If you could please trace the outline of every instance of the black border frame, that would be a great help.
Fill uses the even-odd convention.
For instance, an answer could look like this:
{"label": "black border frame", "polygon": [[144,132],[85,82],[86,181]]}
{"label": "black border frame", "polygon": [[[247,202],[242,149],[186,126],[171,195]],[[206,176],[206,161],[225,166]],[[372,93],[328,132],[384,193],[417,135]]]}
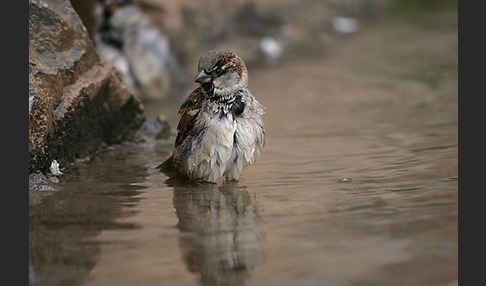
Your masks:
{"label": "black border frame", "polygon": [[28,204],[28,97],[28,13],[29,1],[9,1],[4,3],[0,20],[0,28],[2,36],[3,76],[2,82],[3,112],[1,112],[2,132],[2,171],[4,203],[0,215],[5,221],[2,233],[2,245],[5,250],[3,255],[5,267],[3,271],[2,284],[19,285],[28,285],[28,247],[29,243]]}

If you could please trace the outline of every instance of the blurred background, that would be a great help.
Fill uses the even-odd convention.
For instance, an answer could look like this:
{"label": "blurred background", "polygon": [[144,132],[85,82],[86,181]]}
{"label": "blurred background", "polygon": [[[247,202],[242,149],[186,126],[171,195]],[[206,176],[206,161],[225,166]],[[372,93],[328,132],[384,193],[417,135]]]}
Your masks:
{"label": "blurred background", "polygon": [[[456,15],[457,1],[451,0],[440,1],[436,0],[421,1],[417,0],[330,0],[325,1],[309,0],[300,1],[284,0],[275,1],[269,0],[260,1],[242,0],[175,1],[153,0],[92,0],[80,1],[72,0],[72,4],[84,23],[101,57],[112,63],[121,74],[124,81],[135,95],[145,101],[149,109],[154,100],[182,98],[190,91],[198,59],[202,54],[212,49],[232,49],[244,59],[250,70],[267,69],[266,73],[276,73],[281,65],[303,61],[317,61],[322,58],[333,56],[333,52],[347,45],[350,39],[366,31],[370,27],[387,27],[392,23],[401,22],[415,25],[417,35],[434,29],[454,28],[457,24]],[[440,50],[440,43],[424,43],[416,42],[416,50],[434,45]],[[425,78],[437,77],[441,71],[429,70]],[[422,54],[423,69],[433,60]],[[448,64],[453,64],[452,53]],[[390,46],[387,50],[394,50],[396,46]],[[396,43],[382,43],[386,45]],[[361,44],[356,42],[351,45]]]}
{"label": "blurred background", "polygon": [[[48,182],[57,192],[35,192],[30,194],[30,276],[34,285],[427,285],[457,286],[458,76],[457,0],[206,0],[70,0],[82,20],[99,56],[114,66],[129,89],[142,103],[147,120],[143,125],[143,137],[136,142],[111,145],[100,155],[82,162],[54,183]],[[232,49],[244,59],[249,69],[249,89],[265,107],[266,147],[256,165],[245,170],[238,185],[194,186],[172,181],[153,168],[171,154],[178,120],[177,111],[184,98],[197,86],[193,82],[199,57],[211,49]]]}

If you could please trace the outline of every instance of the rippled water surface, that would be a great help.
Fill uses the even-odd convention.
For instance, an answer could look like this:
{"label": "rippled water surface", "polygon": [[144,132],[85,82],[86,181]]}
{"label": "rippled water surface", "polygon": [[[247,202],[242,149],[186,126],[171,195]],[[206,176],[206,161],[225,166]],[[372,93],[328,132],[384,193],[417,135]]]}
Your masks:
{"label": "rippled water surface", "polygon": [[[266,107],[267,144],[262,156],[255,165],[246,169],[239,183],[219,185],[193,185],[170,179],[153,168],[169,155],[172,140],[115,146],[89,163],[64,176],[55,192],[31,194],[30,220],[30,262],[35,285],[414,285],[457,285],[458,146],[457,99],[457,32],[454,27],[419,30],[411,25],[374,25],[356,36],[333,43],[325,57],[290,63],[277,67],[250,71],[250,89]],[[146,105],[149,115],[167,111],[173,127],[176,123],[176,105],[163,108]]]}

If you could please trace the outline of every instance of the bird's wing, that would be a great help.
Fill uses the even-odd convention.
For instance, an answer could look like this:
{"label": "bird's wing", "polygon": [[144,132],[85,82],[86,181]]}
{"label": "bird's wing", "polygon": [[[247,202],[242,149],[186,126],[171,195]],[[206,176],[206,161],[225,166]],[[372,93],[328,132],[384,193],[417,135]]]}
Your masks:
{"label": "bird's wing", "polygon": [[203,88],[199,87],[190,94],[180,107],[178,113],[181,117],[177,127],[178,132],[175,143],[175,147],[179,146],[184,140],[188,135],[194,126],[196,118],[199,113],[202,106],[202,102],[204,97],[204,93]]}

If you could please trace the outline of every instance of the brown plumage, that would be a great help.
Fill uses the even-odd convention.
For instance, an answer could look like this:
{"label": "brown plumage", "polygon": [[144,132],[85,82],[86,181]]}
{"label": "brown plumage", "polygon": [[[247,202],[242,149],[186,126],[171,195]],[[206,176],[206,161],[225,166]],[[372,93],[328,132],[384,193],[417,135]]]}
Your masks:
{"label": "brown plumage", "polygon": [[254,163],[264,147],[263,108],[250,92],[248,88],[248,72],[244,61],[232,51],[211,51],[201,57],[198,64],[198,74],[194,81],[201,84],[187,98],[182,104],[178,112],[180,119],[177,128],[178,133],[175,141],[173,155],[161,165],[163,170],[168,168],[173,169],[192,180],[200,180],[210,182],[215,182],[223,176],[230,180],[238,180],[243,168]]}
{"label": "brown plumage", "polygon": [[204,92],[202,87],[198,87],[192,92],[180,107],[178,113],[180,117],[180,120],[177,127],[178,132],[175,143],[175,147],[179,146],[187,136],[193,127],[196,118],[202,106],[202,102],[204,98]]}

